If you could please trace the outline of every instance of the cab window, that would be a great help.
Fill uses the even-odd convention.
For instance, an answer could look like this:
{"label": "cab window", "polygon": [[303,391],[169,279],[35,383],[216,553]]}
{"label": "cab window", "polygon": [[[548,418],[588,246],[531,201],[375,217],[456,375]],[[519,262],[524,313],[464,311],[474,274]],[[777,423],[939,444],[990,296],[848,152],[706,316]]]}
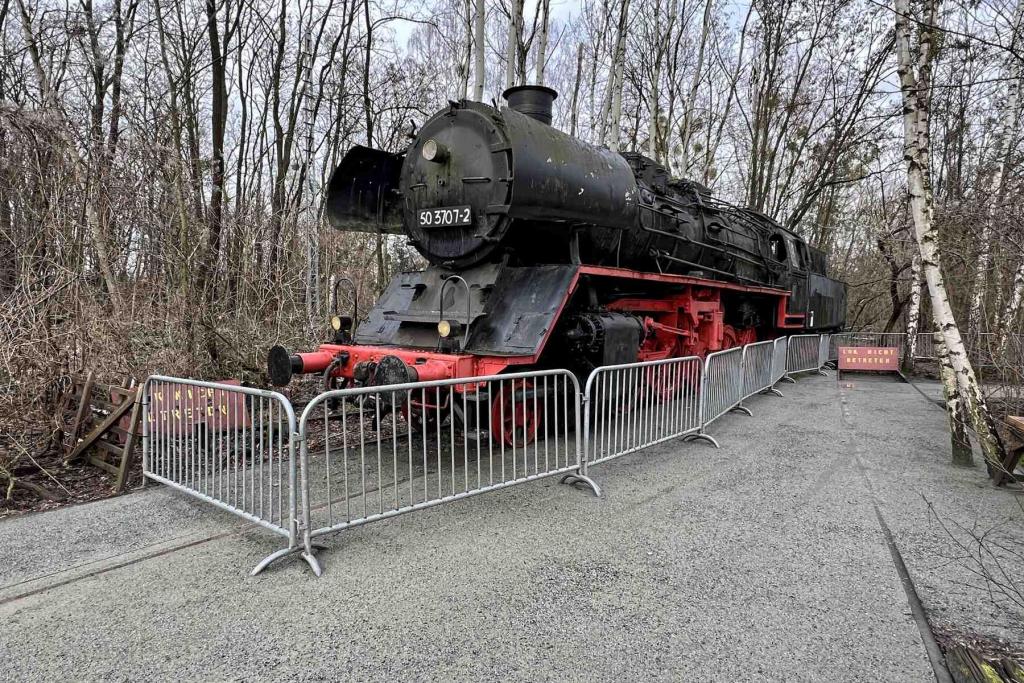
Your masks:
{"label": "cab window", "polygon": [[795,269],[802,270],[806,270],[806,260],[805,245],[801,242],[796,241],[792,238],[787,237],[789,255],[791,266]]}

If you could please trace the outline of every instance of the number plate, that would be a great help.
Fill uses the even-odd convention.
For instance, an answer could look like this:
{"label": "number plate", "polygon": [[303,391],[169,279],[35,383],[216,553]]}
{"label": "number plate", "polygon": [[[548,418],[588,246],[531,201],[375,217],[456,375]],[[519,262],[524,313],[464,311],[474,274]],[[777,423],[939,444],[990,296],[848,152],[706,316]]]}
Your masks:
{"label": "number plate", "polygon": [[472,224],[471,206],[442,207],[430,209],[423,209],[418,211],[418,226],[425,228],[467,226]]}

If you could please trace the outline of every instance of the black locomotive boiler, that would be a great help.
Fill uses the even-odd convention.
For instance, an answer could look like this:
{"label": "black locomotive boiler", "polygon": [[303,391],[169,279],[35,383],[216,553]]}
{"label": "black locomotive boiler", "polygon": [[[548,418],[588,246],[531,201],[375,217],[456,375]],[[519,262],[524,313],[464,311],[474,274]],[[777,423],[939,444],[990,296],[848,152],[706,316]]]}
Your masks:
{"label": "black locomotive boiler", "polygon": [[379,384],[496,374],[515,369],[566,367],[582,377],[598,365],[696,355],[788,334],[835,331],[844,327],[846,284],[827,278],[825,256],[766,215],[717,200],[698,182],[671,178],[663,166],[640,154],[614,152],[579,140],[551,126],[555,91],[537,85],[506,90],[506,108],[468,101],[452,102],[425,122],[404,154],[393,154],[364,147],[353,147],[333,174],[325,198],[329,220],[337,230],[403,233],[430,264],[424,271],[399,273],[354,329],[351,317],[334,318],[335,339],[314,352],[291,354],[279,346],[271,350],[268,369],[275,384],[286,384],[294,373],[319,372],[339,384]]}

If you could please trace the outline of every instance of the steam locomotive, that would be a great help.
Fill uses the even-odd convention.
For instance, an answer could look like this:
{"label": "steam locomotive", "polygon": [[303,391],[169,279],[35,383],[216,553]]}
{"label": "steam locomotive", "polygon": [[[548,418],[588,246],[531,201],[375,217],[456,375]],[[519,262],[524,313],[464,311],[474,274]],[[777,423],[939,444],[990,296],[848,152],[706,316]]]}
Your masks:
{"label": "steam locomotive", "polygon": [[358,146],[349,151],[331,177],[325,202],[329,221],[337,230],[404,234],[430,264],[424,271],[399,273],[356,327],[357,312],[332,317],[333,341],[309,353],[291,353],[279,346],[270,350],[268,368],[273,383],[284,386],[295,373],[322,373],[330,386],[391,385],[403,382],[490,375],[535,368],[568,368],[582,379],[596,366],[708,353],[786,334],[837,331],[845,325],[846,285],[826,276],[826,256],[764,214],[716,200],[699,182],[671,178],[665,167],[639,153],[619,153],[585,143],[551,126],[555,91],[541,86],[521,86],[505,91],[506,108],[469,101],[452,102],[424,123],[403,155]]}

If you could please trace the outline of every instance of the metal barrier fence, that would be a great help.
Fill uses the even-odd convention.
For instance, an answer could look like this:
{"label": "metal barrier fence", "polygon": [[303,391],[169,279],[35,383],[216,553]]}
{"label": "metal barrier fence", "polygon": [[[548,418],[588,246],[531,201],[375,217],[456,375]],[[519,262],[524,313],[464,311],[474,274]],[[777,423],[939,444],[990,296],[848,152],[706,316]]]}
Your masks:
{"label": "metal barrier fence", "polygon": [[[787,375],[789,337],[780,337],[773,341],[772,375],[773,383],[773,387],[785,378],[791,382],[795,381]],[[776,388],[774,392],[781,396],[782,395]]]}
{"label": "metal barrier fence", "polygon": [[287,538],[288,546],[267,557],[252,572],[256,574],[277,558],[299,551],[296,525],[296,501],[295,414],[287,398],[276,392],[232,385],[152,375],[147,381],[143,393],[143,473],[145,477],[198,498]]}
{"label": "metal barrier fence", "polygon": [[715,442],[709,437],[701,435],[701,391],[704,363],[699,357],[688,357],[601,367],[592,372],[586,384],[584,405],[588,408],[584,440],[589,465],[595,465],[677,437],[693,435]]}
{"label": "metal barrier fence", "polygon": [[819,369],[824,367],[831,361],[829,351],[830,351],[831,335],[827,334],[820,335],[818,350],[818,365]]}
{"label": "metal barrier fence", "polygon": [[[706,427],[721,416],[733,410],[737,410],[752,415],[749,409],[741,405],[744,398],[744,370],[743,365],[744,349],[740,347],[711,353],[705,358],[702,404],[702,416],[701,435]],[[705,435],[708,440],[712,439]]]}
{"label": "metal barrier fence", "polygon": [[732,409],[751,414],[743,402],[755,394],[770,391],[791,373],[819,370],[841,336],[797,335],[712,353],[704,359],[692,357],[601,367],[591,373],[582,396],[577,378],[565,369],[338,390],[322,393],[307,404],[298,421],[289,401],[278,392],[159,376],[148,378],[143,398],[143,469],[146,477],[192,495],[288,538],[288,544],[256,565],[254,575],[276,559],[298,553],[320,576],[313,540],[318,536],[546,477],[561,476],[564,483],[585,484],[600,496],[600,489],[588,475],[587,468],[674,438],[702,439],[719,446],[704,430]]}
{"label": "metal barrier fence", "polygon": [[599,496],[601,491],[587,475],[581,433],[581,397],[576,377],[564,369],[548,371],[337,390],[321,394],[305,407],[299,422],[304,544],[311,549],[311,538],[549,476],[562,475],[566,483],[584,482]]}
{"label": "metal barrier fence", "polygon": [[819,363],[819,354],[821,339],[821,335],[796,335],[789,337],[788,345],[787,374],[816,371],[822,375],[821,367],[824,363]]}
{"label": "metal barrier fence", "polygon": [[775,376],[775,358],[776,344],[774,340],[750,344],[743,347],[743,372],[744,376],[743,393],[743,400],[756,394],[767,392],[780,396],[783,394],[773,387],[778,380]]}

